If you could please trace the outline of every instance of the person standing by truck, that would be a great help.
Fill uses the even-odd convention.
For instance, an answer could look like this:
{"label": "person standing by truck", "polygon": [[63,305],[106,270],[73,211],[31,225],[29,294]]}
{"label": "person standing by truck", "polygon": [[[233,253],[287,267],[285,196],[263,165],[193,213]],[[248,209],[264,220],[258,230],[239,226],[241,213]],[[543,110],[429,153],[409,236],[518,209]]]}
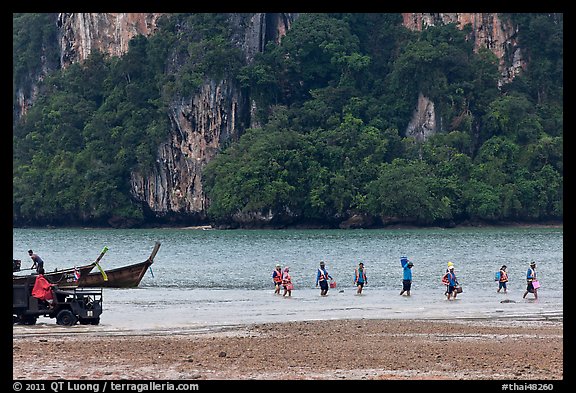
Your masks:
{"label": "person standing by truck", "polygon": [[54,298],[53,289],[54,284],[50,283],[44,276],[44,268],[39,268],[37,276],[31,293],[33,297],[35,297],[41,301],[45,301],[50,308],[54,307],[53,306],[53,302]]}

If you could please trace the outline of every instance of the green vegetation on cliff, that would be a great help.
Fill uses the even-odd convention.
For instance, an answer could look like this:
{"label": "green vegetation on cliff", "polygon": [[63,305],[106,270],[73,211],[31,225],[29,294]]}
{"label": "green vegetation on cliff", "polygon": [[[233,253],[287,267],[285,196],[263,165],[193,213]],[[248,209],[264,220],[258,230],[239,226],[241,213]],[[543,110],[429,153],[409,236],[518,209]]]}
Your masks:
{"label": "green vegetation on cliff", "polygon": [[[502,15],[518,25],[518,41],[529,64],[511,83],[498,86],[499,75],[496,57],[488,50],[475,51],[469,39],[470,28],[459,30],[453,25],[430,27],[419,33],[403,28],[399,14],[302,14],[277,46],[272,43],[248,65],[237,48],[231,45],[229,19],[223,14],[183,14],[160,20],[158,34],[132,39],[127,55],[110,59],[95,52],[84,65],[76,64],[45,79],[38,100],[14,131],[14,222],[21,224],[104,224],[116,220],[139,225],[146,221],[146,210],[130,198],[130,172],[136,168],[144,172],[153,167],[157,145],[167,137],[170,125],[165,110],[176,96],[191,96],[206,79],[226,77],[235,80],[256,103],[259,128],[249,129],[238,141],[227,146],[205,167],[204,184],[209,201],[209,218],[219,223],[248,222],[250,217],[273,216],[272,225],[315,223],[335,225],[355,215],[371,218],[369,222],[446,225],[473,220],[494,222],[556,220],[563,218],[563,88],[562,15],[522,14]],[[423,140],[405,133],[420,94],[434,103],[439,129]],[[17,27],[24,31],[32,27],[22,24]]]}
{"label": "green vegetation on cliff", "polygon": [[[302,15],[277,47],[271,46],[251,64],[241,70],[240,79],[257,101],[262,128],[248,131],[237,145],[230,147],[209,164],[205,173],[211,215],[226,222],[257,212],[275,214],[278,223],[330,221],[336,223],[353,215],[375,217],[383,223],[397,222],[421,225],[456,223],[469,220],[492,221],[562,219],[562,23],[549,16],[537,15],[510,16],[520,24],[519,40],[537,61],[512,83],[498,88],[497,58],[487,50],[474,51],[468,36],[470,29],[459,30],[453,25],[430,27],[422,32],[410,32],[403,28],[397,15],[322,15]],[[423,142],[404,134],[420,93],[434,102],[441,129]]]}

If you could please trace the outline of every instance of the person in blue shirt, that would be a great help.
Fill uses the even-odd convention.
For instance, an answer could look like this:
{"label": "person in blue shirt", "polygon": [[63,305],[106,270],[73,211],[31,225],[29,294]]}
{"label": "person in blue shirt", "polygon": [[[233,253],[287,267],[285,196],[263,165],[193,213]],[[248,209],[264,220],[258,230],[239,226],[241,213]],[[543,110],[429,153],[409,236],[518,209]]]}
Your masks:
{"label": "person in blue shirt", "polygon": [[360,261],[358,268],[355,269],[355,278],[354,283],[357,287],[357,294],[361,294],[363,289],[363,286],[367,284],[367,280],[366,269],[364,268],[364,264]]}
{"label": "person in blue shirt", "polygon": [[400,295],[402,295],[406,292],[407,296],[410,296],[411,285],[412,281],[412,273],[411,269],[413,266],[413,262],[409,261],[407,257],[401,257],[400,261],[403,268],[403,288],[401,292],[400,291]]}
{"label": "person in blue shirt", "polygon": [[447,300],[450,300],[453,293],[453,298],[456,299],[457,295],[456,287],[458,283],[454,270],[454,265],[450,266],[448,270],[450,270],[446,274],[448,281],[447,291],[446,292]]}
{"label": "person in blue shirt", "polygon": [[319,269],[317,270],[316,283],[316,287],[320,286],[321,290],[320,295],[323,296],[327,295],[328,289],[329,291],[328,279],[332,279],[332,278],[328,273],[325,267],[325,262],[321,260]]}
{"label": "person in blue shirt", "polygon": [[533,282],[536,281],[536,263],[531,261],[529,269],[528,267],[526,278],[527,278],[527,288],[523,296],[524,299],[528,293],[532,293],[534,294],[534,298],[537,299],[538,297],[537,292],[537,288],[534,288]]}

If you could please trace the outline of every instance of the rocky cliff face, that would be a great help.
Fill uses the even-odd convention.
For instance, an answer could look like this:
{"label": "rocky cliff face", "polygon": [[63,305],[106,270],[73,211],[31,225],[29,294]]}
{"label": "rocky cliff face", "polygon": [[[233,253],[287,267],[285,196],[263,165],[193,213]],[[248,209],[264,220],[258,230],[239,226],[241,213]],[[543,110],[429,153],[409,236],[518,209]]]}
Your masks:
{"label": "rocky cliff face", "polygon": [[172,126],[169,139],[159,147],[154,171],[148,174],[133,172],[131,177],[132,193],[136,199],[145,203],[155,215],[175,219],[189,218],[200,221],[204,219],[207,204],[202,185],[202,174],[204,166],[214,157],[224,142],[231,140],[237,140],[242,132],[246,129],[249,118],[249,108],[247,99],[236,86],[226,80],[210,81],[204,85],[196,96],[185,99],[171,106],[169,114]]}
{"label": "rocky cliff face", "polygon": [[[169,137],[158,149],[154,171],[146,174],[135,172],[131,175],[132,194],[134,198],[144,204],[152,214],[161,217],[187,217],[193,221],[205,219],[207,201],[202,188],[202,170],[225,142],[239,138],[246,128],[258,125],[252,122],[255,104],[228,80],[206,82],[195,96],[183,98],[171,105],[168,115],[172,124]],[[157,19],[163,14],[151,13],[115,13],[73,14],[62,13],[58,17],[58,26],[60,30],[61,67],[86,59],[92,50],[97,49],[118,57],[127,51],[129,39],[138,34],[149,35],[155,31]],[[509,82],[526,65],[516,41],[516,31],[510,23],[502,21],[497,14],[463,13],[403,13],[403,23],[407,28],[419,30],[436,24],[456,22],[460,27],[472,23],[472,37],[477,48],[484,46],[493,51],[500,59],[501,83]],[[229,14],[233,32],[233,44],[242,49],[248,63],[270,42],[278,43],[299,15],[292,13],[256,13],[247,18],[239,14]],[[420,94],[414,114],[406,133],[424,139],[439,128],[439,120],[434,111],[434,103]]]}
{"label": "rocky cliff face", "polygon": [[[402,13],[403,23],[406,28],[420,31],[426,27],[451,23],[455,23],[460,29],[467,25],[473,26],[470,38],[474,43],[476,50],[483,47],[490,49],[498,57],[500,75],[499,86],[511,82],[527,65],[517,41],[517,30],[509,20],[504,20],[496,13]],[[414,114],[406,130],[406,135],[413,136],[418,140],[424,140],[428,136],[441,129],[439,122],[441,118],[434,113],[434,103],[420,93]]]}
{"label": "rocky cliff face", "polygon": [[61,66],[65,67],[72,63],[84,61],[94,49],[115,56],[120,56],[127,51],[130,39],[139,34],[150,35],[156,30],[156,22],[162,14],[154,13],[59,13],[57,22],[60,32]]}
{"label": "rocky cliff face", "polygon": [[483,47],[490,49],[499,59],[499,67],[501,74],[500,84],[509,82],[526,67],[526,63],[523,57],[521,49],[517,41],[517,30],[508,19],[503,19],[496,13],[402,13],[403,23],[407,28],[414,30],[422,30],[429,26],[453,23],[455,23],[460,29],[467,25],[472,25],[471,39],[474,43],[476,49]]}
{"label": "rocky cliff face", "polygon": [[[254,103],[244,96],[239,88],[227,80],[208,80],[199,90],[195,96],[181,98],[171,104],[168,115],[171,121],[170,137],[158,147],[155,168],[149,173],[132,172],[131,177],[132,197],[144,204],[154,216],[173,220],[194,222],[203,220],[206,215],[207,201],[202,188],[202,175],[204,166],[211,160],[223,144],[231,140],[237,140],[247,127],[253,126],[251,113],[255,108]],[[157,19],[163,14],[147,13],[110,13],[106,14],[59,14],[58,25],[60,29],[61,63],[63,67],[74,62],[83,61],[95,49],[118,57],[127,51],[130,39],[138,34],[149,35],[155,31]],[[262,52],[267,42],[279,42],[298,15],[292,14],[256,13],[247,18],[239,14],[230,14],[230,23],[233,27],[232,38],[234,44],[241,49],[249,63],[257,53]]]}

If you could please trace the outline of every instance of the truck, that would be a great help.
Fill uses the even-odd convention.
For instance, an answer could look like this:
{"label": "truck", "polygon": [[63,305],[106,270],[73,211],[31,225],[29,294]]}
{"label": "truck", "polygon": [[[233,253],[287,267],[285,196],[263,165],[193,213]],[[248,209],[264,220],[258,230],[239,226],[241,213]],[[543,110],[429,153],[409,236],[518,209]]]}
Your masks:
{"label": "truck", "polygon": [[50,318],[55,318],[58,325],[68,326],[72,326],[78,323],[83,324],[98,325],[100,321],[100,317],[102,313],[102,303],[103,297],[102,288],[73,288],[59,289],[57,285],[52,285],[53,297],[53,301],[50,303],[32,296],[32,291],[36,279],[36,275],[32,275],[22,282],[13,283],[13,324],[17,324],[32,325],[36,324],[38,317],[42,316]]}

